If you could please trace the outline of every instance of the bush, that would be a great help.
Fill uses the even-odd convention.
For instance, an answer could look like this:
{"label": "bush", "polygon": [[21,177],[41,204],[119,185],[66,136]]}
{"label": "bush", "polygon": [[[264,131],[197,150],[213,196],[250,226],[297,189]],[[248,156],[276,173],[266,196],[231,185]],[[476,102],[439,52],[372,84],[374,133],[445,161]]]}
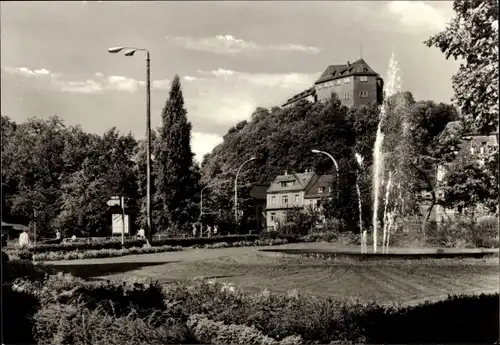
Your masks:
{"label": "bush", "polygon": [[43,306],[35,316],[36,326],[36,338],[39,345],[61,345],[65,344],[84,345],[90,344],[95,345],[139,345],[184,343],[186,339],[186,327],[176,320],[165,317],[163,313],[154,313],[145,317],[140,317],[134,312],[121,316],[114,315],[100,306],[89,310],[84,303],[78,303],[66,305],[57,303]]}
{"label": "bush", "polygon": [[457,217],[453,220],[447,220],[443,222],[437,227],[436,231],[430,233],[428,237],[428,242],[432,244],[444,247],[465,247],[486,248],[499,247],[498,230],[498,219],[495,217],[483,217],[476,220],[466,217]]}
{"label": "bush", "polygon": [[39,307],[39,303],[38,299],[35,295],[26,292],[14,291],[10,283],[3,283],[2,288],[2,343],[9,344],[31,344],[35,343],[32,332],[34,325],[32,318],[35,314]]}
{"label": "bush", "polygon": [[254,329],[254,328],[242,325],[226,325],[222,322],[216,322],[209,319],[202,315],[195,314],[188,319],[187,326],[189,330],[193,333],[195,339],[199,342],[205,344],[219,344],[223,345],[242,344],[253,344],[257,345],[260,344],[277,345],[278,341],[266,336],[261,332]]}

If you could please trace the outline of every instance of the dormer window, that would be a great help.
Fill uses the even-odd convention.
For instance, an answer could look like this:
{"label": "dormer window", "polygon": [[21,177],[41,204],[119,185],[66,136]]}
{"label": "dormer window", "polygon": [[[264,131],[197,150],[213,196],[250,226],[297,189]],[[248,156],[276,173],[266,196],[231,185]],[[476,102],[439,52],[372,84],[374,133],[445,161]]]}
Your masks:
{"label": "dormer window", "polygon": [[367,82],[368,80],[367,76],[360,76],[360,81],[363,82]]}
{"label": "dormer window", "polygon": [[322,194],[324,191],[324,187],[322,186],[321,185],[318,189],[318,194]]}
{"label": "dormer window", "polygon": [[281,187],[286,187],[287,183],[286,185],[286,182],[281,182]]}

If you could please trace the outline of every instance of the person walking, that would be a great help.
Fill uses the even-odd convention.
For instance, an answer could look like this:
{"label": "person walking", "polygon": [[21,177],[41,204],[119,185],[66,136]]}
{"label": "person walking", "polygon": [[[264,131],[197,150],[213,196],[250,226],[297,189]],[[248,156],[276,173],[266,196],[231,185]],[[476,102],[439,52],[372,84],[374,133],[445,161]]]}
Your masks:
{"label": "person walking", "polygon": [[196,223],[193,223],[192,226],[192,231],[193,237],[196,237],[197,231],[197,227]]}
{"label": "person walking", "polygon": [[22,233],[20,234],[19,239],[19,247],[22,248],[30,246],[31,244],[27,230],[28,229],[24,229]]}
{"label": "person walking", "polygon": [[214,225],[213,232],[215,237],[216,236],[218,235],[218,225]]}

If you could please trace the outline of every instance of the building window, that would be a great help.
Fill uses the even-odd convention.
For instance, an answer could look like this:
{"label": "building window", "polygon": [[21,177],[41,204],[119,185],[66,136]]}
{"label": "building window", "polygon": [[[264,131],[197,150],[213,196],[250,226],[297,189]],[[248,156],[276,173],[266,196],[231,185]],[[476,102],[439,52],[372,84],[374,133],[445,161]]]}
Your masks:
{"label": "building window", "polygon": [[336,80],[335,84],[338,85],[340,85],[341,84],[340,80]]}
{"label": "building window", "polygon": [[350,79],[351,78],[347,77],[345,79],[344,77],[344,82],[345,84],[350,83]]}
{"label": "building window", "polygon": [[333,187],[329,186],[328,191],[330,193],[332,193],[332,188]]}
{"label": "building window", "polygon": [[367,76],[360,76],[360,81],[363,82],[367,82],[368,80]]}
{"label": "building window", "polygon": [[276,196],[272,196],[272,204],[275,205],[276,203]]}
{"label": "building window", "polygon": [[473,154],[475,153],[474,147],[471,147],[470,149],[470,153]]}
{"label": "building window", "polygon": [[281,182],[281,187],[286,187],[287,185],[287,183],[285,182]]}
{"label": "building window", "polygon": [[274,213],[275,212],[271,213],[271,217],[270,215],[271,221],[273,221],[274,223],[276,214]]}
{"label": "building window", "polygon": [[288,204],[288,196],[284,195],[283,197],[282,195],[282,203],[284,204]]}
{"label": "building window", "polygon": [[346,100],[351,98],[351,94],[349,93],[345,93],[344,95],[344,99],[346,99]]}
{"label": "building window", "polygon": [[360,91],[360,97],[363,98],[367,98],[368,96],[368,91]]}
{"label": "building window", "polygon": [[481,147],[480,148],[480,154],[484,154],[484,146],[483,146]]}
{"label": "building window", "polygon": [[299,202],[299,195],[295,195],[295,203],[298,204]]}
{"label": "building window", "polygon": [[321,194],[324,192],[324,187],[322,186],[321,185],[318,189],[318,193]]}

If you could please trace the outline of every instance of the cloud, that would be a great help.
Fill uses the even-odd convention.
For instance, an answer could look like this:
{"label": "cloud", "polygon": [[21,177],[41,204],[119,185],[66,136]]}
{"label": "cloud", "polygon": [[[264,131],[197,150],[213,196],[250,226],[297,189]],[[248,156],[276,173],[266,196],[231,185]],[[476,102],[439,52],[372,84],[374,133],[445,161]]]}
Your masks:
{"label": "cloud", "polygon": [[192,81],[200,81],[204,79],[202,78],[201,78],[190,76],[184,76],[183,79],[189,82]]}
{"label": "cloud", "polygon": [[[146,82],[125,76],[104,76],[101,72],[96,72],[93,77],[83,80],[64,80],[61,73],[54,73],[45,68],[37,69],[31,69],[27,67],[12,67],[4,66],[3,69],[6,73],[31,79],[35,79],[36,81],[44,84],[34,86],[50,89],[63,92],[88,94],[101,93],[107,91],[112,91],[133,93],[146,86]],[[170,81],[166,79],[162,80],[154,80],[151,84],[151,89],[168,89],[170,86]]]}
{"label": "cloud", "polygon": [[244,53],[261,52],[271,51],[280,52],[299,52],[309,54],[316,54],[320,52],[319,48],[310,46],[306,46],[298,44],[261,45],[251,41],[245,41],[237,38],[231,35],[218,35],[214,37],[203,37],[199,38],[187,37],[166,37],[166,40],[170,43],[190,50],[203,51],[209,52],[222,55],[236,55]]}
{"label": "cloud", "polygon": [[445,29],[446,25],[449,20],[442,11],[422,1],[389,1],[386,6],[387,10],[393,15],[398,17],[400,24],[413,30],[424,31],[440,31]]}
{"label": "cloud", "polygon": [[198,70],[198,73],[206,75],[212,75],[216,77],[221,77],[227,80],[238,80],[257,86],[262,87],[300,89],[310,87],[319,76],[319,73],[296,73],[292,72],[288,73],[253,73],[232,71],[219,68],[219,69],[211,71],[206,71]]}
{"label": "cloud", "polygon": [[196,160],[201,163],[204,155],[211,152],[213,148],[222,142],[222,137],[218,135],[210,133],[196,132],[192,132],[191,147],[192,150],[195,155]]}

